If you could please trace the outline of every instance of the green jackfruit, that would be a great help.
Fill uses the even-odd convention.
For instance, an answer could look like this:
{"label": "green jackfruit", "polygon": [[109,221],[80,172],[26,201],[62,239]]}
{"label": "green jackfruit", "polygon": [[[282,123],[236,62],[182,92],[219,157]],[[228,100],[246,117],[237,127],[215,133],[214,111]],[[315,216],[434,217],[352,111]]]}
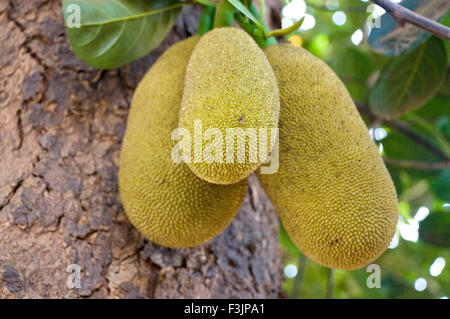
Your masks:
{"label": "green jackfruit", "polygon": [[279,171],[272,175],[259,175],[263,186],[274,205],[289,236],[299,249],[312,260],[327,267],[350,270],[366,266],[386,250],[395,232],[398,217],[396,192],[389,174],[346,88],[337,76],[326,64],[303,49],[288,44],[269,46],[265,52],[277,78],[280,91],[281,105],[279,125]]}
{"label": "green jackfruit", "polygon": [[[275,76],[263,52],[249,35],[240,29],[227,27],[214,29],[203,36],[194,49],[187,68],[180,118],[180,127],[189,130],[192,141],[191,153],[186,162],[196,175],[209,182],[220,184],[232,184],[244,179],[266,159],[270,150],[270,138],[265,139],[261,138],[261,142],[268,140],[265,148],[259,147],[260,129],[272,129],[277,127],[279,112],[279,94]],[[195,121],[200,124],[202,133],[207,137],[202,140],[195,138]],[[242,137],[249,132],[244,142],[232,144],[226,140],[237,140],[238,133]],[[208,160],[206,154],[210,155]]]}
{"label": "green jackfruit", "polygon": [[171,138],[172,131],[177,128],[182,95],[185,72],[190,55],[199,38],[196,36],[180,42],[168,49],[153,66],[140,83],[133,98],[120,157],[119,184],[120,194],[125,212],[132,224],[148,239],[158,244],[169,247],[188,247],[202,244],[222,232],[230,223],[237,212],[246,192],[247,180],[230,186],[210,184],[200,179],[183,163],[177,164],[172,160],[172,149],[175,143]]}

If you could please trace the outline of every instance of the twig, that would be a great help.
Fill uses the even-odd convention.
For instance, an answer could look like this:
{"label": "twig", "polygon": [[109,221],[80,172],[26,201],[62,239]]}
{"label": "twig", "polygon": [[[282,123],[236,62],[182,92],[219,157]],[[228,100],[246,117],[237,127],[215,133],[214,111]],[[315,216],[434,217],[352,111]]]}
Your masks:
{"label": "twig", "polygon": [[[338,10],[340,10],[348,12],[366,12],[367,8],[367,6],[363,4],[359,5],[352,5],[344,6],[340,5],[338,8]],[[312,3],[308,2],[310,1],[305,1],[307,5],[316,10],[325,11],[334,11],[329,9],[328,8],[328,7],[324,5],[320,5]]]}
{"label": "twig", "polygon": [[409,129],[409,127],[405,124],[404,123],[391,120],[385,120],[384,122],[389,125],[395,128],[401,132],[405,135],[412,139],[418,144],[427,149],[433,153],[442,160],[446,161],[450,160],[448,156],[444,153],[437,147],[434,145],[430,143],[424,138],[420,135]]}
{"label": "twig", "polygon": [[[383,119],[383,122],[392,127],[393,127],[408,137],[413,140],[418,144],[430,151],[435,155],[446,162],[450,161],[450,158],[437,147],[429,142],[424,138],[420,135],[411,130],[407,125],[399,121],[390,120],[386,119]],[[366,115],[373,121],[379,119],[370,111],[369,107],[365,105],[357,104],[358,111]]]}
{"label": "twig", "polygon": [[374,3],[386,10],[386,12],[390,14],[399,25],[403,27],[407,23],[414,25],[448,41],[450,41],[450,28],[416,13],[396,3],[394,3],[389,0],[370,0]]}
{"label": "twig", "polygon": [[293,298],[300,298],[301,289],[302,285],[308,258],[305,255],[301,254],[300,255],[298,263],[298,274],[294,283],[292,293]]}
{"label": "twig", "polygon": [[409,160],[401,160],[384,157],[383,158],[384,162],[389,165],[405,168],[409,168],[425,170],[440,170],[448,168],[450,168],[450,161],[442,162],[421,162]]}
{"label": "twig", "polygon": [[358,111],[363,114],[365,115],[372,121],[376,120],[377,118],[370,110],[368,106],[369,105],[362,104],[355,101],[355,105],[356,105]]}
{"label": "twig", "polygon": [[302,18],[289,27],[288,27],[284,29],[278,29],[268,32],[267,37],[276,37],[288,34],[293,32],[300,28],[304,21],[305,17],[302,17]]}
{"label": "twig", "polygon": [[327,275],[327,281],[326,298],[329,299],[333,299],[334,287],[334,269],[330,268],[328,268]]}

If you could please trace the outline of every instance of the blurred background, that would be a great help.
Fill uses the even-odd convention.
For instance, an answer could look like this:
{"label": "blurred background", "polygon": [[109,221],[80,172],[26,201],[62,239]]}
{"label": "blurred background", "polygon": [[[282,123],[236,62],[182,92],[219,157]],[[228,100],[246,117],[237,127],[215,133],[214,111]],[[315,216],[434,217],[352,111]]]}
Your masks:
{"label": "blurred background", "polygon": [[[284,291],[288,298],[447,298],[450,294],[450,173],[449,165],[450,147],[450,83],[448,61],[450,50],[449,42],[429,35],[416,28],[399,29],[394,20],[380,7],[365,0],[283,0],[282,28],[288,27],[305,15],[304,23],[298,31],[285,37],[293,44],[302,46],[329,64],[345,83],[365,120],[370,132],[386,162],[396,187],[399,199],[399,221],[396,234],[386,252],[374,262],[381,267],[381,288],[368,288],[366,281],[372,273],[363,269],[352,271],[329,270],[307,259],[290,241],[284,229],[280,229],[280,243],[283,261]],[[448,0],[434,1],[392,0],[397,3],[449,26]],[[376,28],[378,22],[382,28]]]}

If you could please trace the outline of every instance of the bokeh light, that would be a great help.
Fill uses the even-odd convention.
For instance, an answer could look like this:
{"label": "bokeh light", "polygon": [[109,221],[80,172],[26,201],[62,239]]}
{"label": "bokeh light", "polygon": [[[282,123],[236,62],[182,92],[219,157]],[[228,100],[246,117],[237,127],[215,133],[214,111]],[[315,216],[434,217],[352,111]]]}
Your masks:
{"label": "bokeh light", "polygon": [[288,4],[283,8],[282,13],[283,17],[291,19],[297,20],[301,18],[305,15],[306,11],[306,3],[302,0],[294,0]]}
{"label": "bokeh light", "polygon": [[379,17],[386,13],[386,11],[381,7],[377,5],[374,5],[374,7],[373,16],[378,17]]}
{"label": "bokeh light", "polygon": [[427,207],[423,206],[417,210],[417,211],[414,217],[414,220],[417,222],[423,221],[429,214],[429,209]]}
{"label": "bokeh light", "polygon": [[418,291],[424,291],[427,287],[427,283],[426,279],[425,279],[421,277],[416,280],[414,284],[414,288]]}
{"label": "bokeh light", "polygon": [[380,143],[378,143],[378,148],[379,154],[382,154],[384,149],[383,145],[380,141]]}
{"label": "bokeh light", "polygon": [[351,36],[351,40],[353,44],[358,45],[362,42],[363,38],[363,33],[361,29],[357,29]]}
{"label": "bokeh light", "polygon": [[397,232],[396,232],[394,236],[391,241],[391,242],[388,247],[390,249],[394,249],[398,246],[399,242],[399,236]]}
{"label": "bokeh light", "polygon": [[316,21],[313,15],[306,13],[306,3],[302,0],[294,0],[288,4],[283,8],[282,13],[282,28],[287,28],[293,25],[295,22],[304,17],[305,18],[302,25],[299,29],[305,31],[311,29],[316,25]]}
{"label": "bokeh light", "polygon": [[381,128],[376,128],[374,132],[374,138],[378,141],[382,140],[387,137],[387,133],[385,129]]}
{"label": "bokeh light", "polygon": [[439,257],[437,258],[436,258],[430,267],[429,271],[431,276],[435,277],[439,276],[444,268],[446,263],[444,258],[443,257]]}
{"label": "bokeh light", "polygon": [[297,274],[298,271],[296,266],[293,264],[289,264],[285,266],[284,271],[284,275],[288,278],[294,278]]}
{"label": "bokeh light", "polygon": [[418,223],[411,219],[407,221],[410,223],[406,223],[404,219],[400,215],[399,220],[398,229],[399,229],[401,237],[405,240],[415,242],[419,241],[418,240],[419,235],[418,232]]}
{"label": "bokeh light", "polygon": [[305,14],[305,19],[303,23],[300,28],[300,30],[304,30],[305,31],[311,29],[315,26],[316,22],[315,18],[311,15],[309,14]]}
{"label": "bokeh light", "polygon": [[346,20],[346,15],[345,13],[341,11],[338,11],[334,13],[332,17],[333,22],[337,25],[340,26],[344,24],[345,24]]}

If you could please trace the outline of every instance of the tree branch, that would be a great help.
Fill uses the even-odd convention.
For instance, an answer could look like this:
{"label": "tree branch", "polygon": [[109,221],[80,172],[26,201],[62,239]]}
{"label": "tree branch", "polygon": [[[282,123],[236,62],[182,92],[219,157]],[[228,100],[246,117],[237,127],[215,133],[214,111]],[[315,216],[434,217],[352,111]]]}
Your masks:
{"label": "tree branch", "polygon": [[450,28],[416,13],[398,4],[394,3],[389,0],[370,0],[374,3],[386,10],[386,12],[390,14],[399,25],[403,27],[407,22],[429,32],[438,36],[450,42]]}
{"label": "tree branch", "polygon": [[432,152],[434,154],[441,159],[445,161],[449,161],[449,157],[444,153],[437,147],[434,145],[430,143],[424,138],[410,129],[409,126],[404,123],[396,121],[390,120],[384,120],[384,124],[385,123],[395,128],[401,132],[405,135],[412,139],[418,144]]}
{"label": "tree branch", "polygon": [[440,170],[448,168],[450,168],[450,161],[440,162],[421,162],[409,160],[402,160],[394,159],[386,157],[383,157],[384,162],[389,165],[395,166],[403,168],[409,168],[425,170]]}
{"label": "tree branch", "polygon": [[[393,120],[381,119],[383,123],[384,123],[396,129],[408,137],[413,140],[418,144],[431,152],[442,160],[446,162],[450,161],[450,158],[437,147],[424,138],[420,135],[410,129],[408,125],[402,122]],[[357,108],[359,112],[369,117],[371,121],[379,120],[370,110],[368,106],[356,103]]]}

